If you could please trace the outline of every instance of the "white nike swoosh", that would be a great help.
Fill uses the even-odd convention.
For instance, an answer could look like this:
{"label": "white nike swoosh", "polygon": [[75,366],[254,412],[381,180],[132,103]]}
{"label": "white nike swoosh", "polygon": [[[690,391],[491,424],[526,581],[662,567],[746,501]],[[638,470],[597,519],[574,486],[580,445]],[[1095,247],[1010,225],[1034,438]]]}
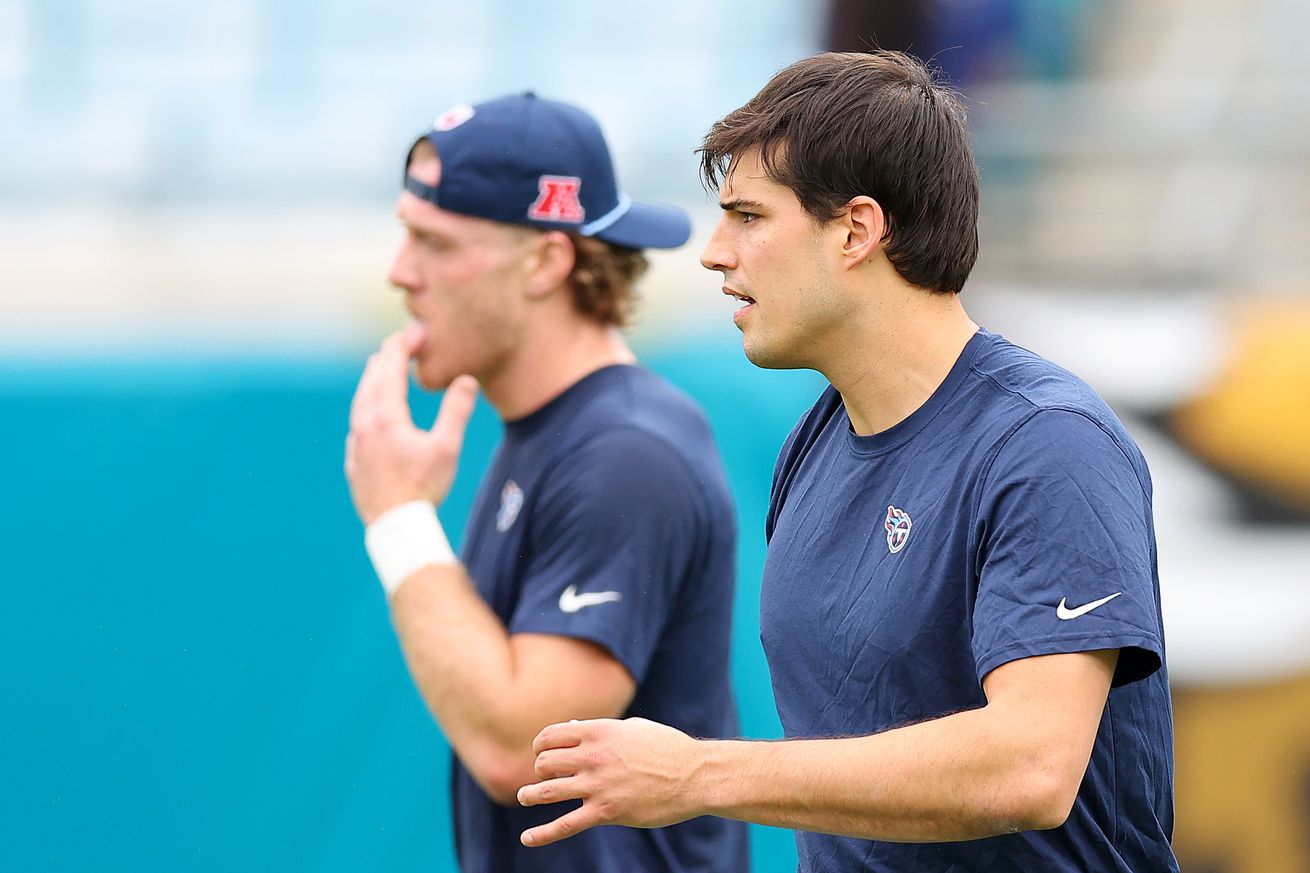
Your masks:
{"label": "white nike swoosh", "polygon": [[616,591],[612,591],[577,593],[577,585],[569,585],[561,594],[559,600],[559,608],[566,613],[575,613],[584,608],[604,603],[621,600],[622,594]]}
{"label": "white nike swoosh", "polygon": [[1106,597],[1091,602],[1073,609],[1067,608],[1065,598],[1062,598],[1057,607],[1057,617],[1062,620],[1068,620],[1080,617],[1120,596],[1122,592],[1117,592]]}

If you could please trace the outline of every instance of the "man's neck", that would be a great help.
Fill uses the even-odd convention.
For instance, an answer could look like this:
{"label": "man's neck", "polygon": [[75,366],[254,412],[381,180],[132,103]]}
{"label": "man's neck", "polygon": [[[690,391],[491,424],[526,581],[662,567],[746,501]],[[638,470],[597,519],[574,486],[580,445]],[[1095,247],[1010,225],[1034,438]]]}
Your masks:
{"label": "man's neck", "polygon": [[944,381],[978,326],[970,319],[955,294],[939,294],[905,285],[879,297],[879,302],[854,323],[820,369],[841,395],[855,433],[862,435],[877,434],[899,423],[924,404]]}
{"label": "man's neck", "polygon": [[635,363],[636,359],[617,329],[581,319],[569,321],[548,332],[539,332],[526,338],[518,353],[496,373],[484,375],[480,380],[485,396],[503,421],[518,420],[538,410],[589,374],[608,366]]}

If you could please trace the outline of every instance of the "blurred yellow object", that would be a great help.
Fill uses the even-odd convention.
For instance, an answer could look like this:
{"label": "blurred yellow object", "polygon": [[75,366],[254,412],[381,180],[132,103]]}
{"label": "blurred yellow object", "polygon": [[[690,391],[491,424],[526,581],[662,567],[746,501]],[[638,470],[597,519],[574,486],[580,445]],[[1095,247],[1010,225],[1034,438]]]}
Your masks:
{"label": "blurred yellow object", "polygon": [[1234,315],[1233,341],[1218,379],[1209,389],[1177,409],[1170,418],[1177,439],[1214,467],[1289,507],[1310,513],[1310,300],[1263,301],[1245,306]]}
{"label": "blurred yellow object", "polygon": [[1176,810],[1175,847],[1182,869],[1223,873],[1303,873],[1310,868],[1310,701],[1310,673],[1268,685],[1224,688],[1191,687],[1175,690]]}

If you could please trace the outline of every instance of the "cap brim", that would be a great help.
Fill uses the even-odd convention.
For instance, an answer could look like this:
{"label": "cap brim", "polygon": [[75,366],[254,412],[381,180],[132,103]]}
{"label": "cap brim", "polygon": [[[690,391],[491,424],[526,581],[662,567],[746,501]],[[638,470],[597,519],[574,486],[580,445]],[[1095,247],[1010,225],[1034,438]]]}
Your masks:
{"label": "cap brim", "polygon": [[687,242],[691,234],[691,222],[687,213],[676,207],[633,201],[629,210],[609,227],[596,233],[595,237],[610,243],[637,249],[652,248],[670,249],[679,247]]}

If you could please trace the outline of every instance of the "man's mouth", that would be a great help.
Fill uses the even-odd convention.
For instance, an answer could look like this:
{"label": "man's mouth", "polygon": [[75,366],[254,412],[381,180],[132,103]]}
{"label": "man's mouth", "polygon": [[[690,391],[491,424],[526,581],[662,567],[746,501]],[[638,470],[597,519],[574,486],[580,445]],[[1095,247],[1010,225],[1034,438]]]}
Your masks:
{"label": "man's mouth", "polygon": [[722,290],[725,295],[732,297],[744,304],[743,308],[757,302],[751,297],[741,293],[725,285]]}
{"label": "man's mouth", "polygon": [[406,349],[411,357],[417,356],[421,351],[427,340],[427,328],[416,318],[408,321],[403,329],[403,338]]}

